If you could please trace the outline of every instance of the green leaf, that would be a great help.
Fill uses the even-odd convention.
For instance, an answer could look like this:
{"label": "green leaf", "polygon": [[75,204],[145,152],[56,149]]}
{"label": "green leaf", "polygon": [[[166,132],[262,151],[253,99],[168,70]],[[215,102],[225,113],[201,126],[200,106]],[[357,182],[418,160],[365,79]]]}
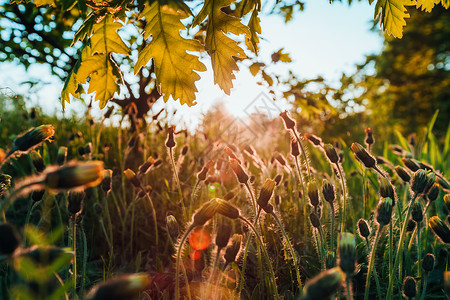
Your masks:
{"label": "green leaf", "polygon": [[92,54],[108,53],[113,52],[120,54],[128,55],[130,51],[121,38],[117,32],[118,29],[122,27],[122,24],[114,21],[113,17],[111,15],[107,15],[102,21],[98,23],[93,26],[93,34],[90,39]]}
{"label": "green leaf", "polygon": [[139,53],[139,57],[134,69],[136,74],[143,67],[153,58],[158,89],[166,102],[171,95],[174,100],[180,99],[180,102],[189,106],[195,105],[195,94],[197,91],[195,84],[201,77],[194,71],[206,71],[204,64],[200,62],[198,57],[185,51],[202,51],[202,46],[198,41],[193,39],[186,39],[180,36],[180,30],[186,29],[180,20],[189,16],[186,12],[187,10],[181,4],[171,3],[163,5],[158,1],[154,1],[151,5],[146,5],[142,13],[147,21],[144,31],[144,38],[148,39],[151,35],[152,41]]}
{"label": "green leaf", "polygon": [[207,18],[207,25],[205,45],[211,58],[214,74],[214,83],[218,85],[228,96],[233,85],[232,80],[236,78],[233,72],[239,70],[234,58],[246,58],[244,51],[241,47],[239,47],[237,42],[226,35],[230,33],[237,35],[243,34],[250,35],[249,28],[241,23],[239,18],[225,14],[221,9],[232,4],[235,0],[206,0],[204,5],[199,13],[193,20],[193,26],[197,25]]}
{"label": "green leaf", "polygon": [[417,0],[416,8],[420,8],[421,6],[421,9],[427,12],[431,12],[431,11],[436,4],[440,2],[440,0]]}
{"label": "green leaf", "polygon": [[381,23],[384,29],[387,33],[392,35],[398,38],[402,38],[403,34],[403,28],[406,24],[405,18],[410,18],[404,5],[414,5],[417,3],[412,0],[378,0],[375,7],[375,18],[379,15],[381,15]]}

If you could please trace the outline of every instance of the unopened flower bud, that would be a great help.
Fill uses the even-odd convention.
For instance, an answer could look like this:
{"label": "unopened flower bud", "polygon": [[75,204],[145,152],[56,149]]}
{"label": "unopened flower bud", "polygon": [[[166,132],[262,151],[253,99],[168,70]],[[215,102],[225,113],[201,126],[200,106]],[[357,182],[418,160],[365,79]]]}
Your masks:
{"label": "unopened flower bud", "polygon": [[332,205],[335,199],[335,192],[334,187],[328,180],[324,179],[322,183],[322,193],[324,197],[325,201],[326,201]]}
{"label": "unopened flower bud", "polygon": [[369,225],[365,219],[359,219],[357,225],[358,223],[358,228],[360,236],[364,238],[367,238],[370,234],[370,230],[371,232]]}
{"label": "unopened flower bud", "polygon": [[31,153],[30,151],[30,156],[34,167],[35,167],[37,173],[40,173],[44,171],[46,167],[43,159],[39,152],[33,151]]}
{"label": "unopened flower bud", "polygon": [[273,205],[271,205],[270,203],[268,204],[264,207],[263,208],[264,211],[268,214],[272,214],[274,209]]}
{"label": "unopened flower bud", "polygon": [[423,219],[423,209],[422,204],[418,201],[417,201],[412,204],[411,218],[417,223],[420,223]]}
{"label": "unopened flower bud", "polygon": [[239,218],[240,214],[240,213],[239,209],[229,202],[228,201],[217,198],[213,199],[214,200],[215,200],[218,206],[217,209],[217,213],[221,214],[222,215],[231,219],[235,219]]}
{"label": "unopened flower bud", "polygon": [[312,206],[317,207],[319,204],[319,198],[318,187],[315,181],[313,181],[308,183],[307,190],[309,199]]}
{"label": "unopened flower bud", "polygon": [[257,200],[258,205],[259,205],[263,208],[268,204],[270,199],[272,196],[276,183],[274,180],[270,179],[266,179],[261,189],[259,196]]}
{"label": "unopened flower bud", "polygon": [[20,235],[18,233],[14,225],[13,225],[9,223],[0,223],[0,255],[11,256],[16,250],[20,245],[21,241]]}
{"label": "unopened flower bud", "polygon": [[280,113],[280,115],[282,118],[284,122],[285,127],[287,130],[295,128],[296,124],[295,120],[293,119],[289,116],[287,111],[283,111],[285,112]]}
{"label": "unopened flower bud", "polygon": [[233,192],[229,192],[222,198],[227,201],[228,201],[234,198],[235,197],[235,193]]}
{"label": "unopened flower bud", "polygon": [[168,129],[168,133],[167,138],[165,143],[166,147],[171,148],[175,147],[176,143],[174,138],[174,134],[175,126],[170,126]]}
{"label": "unopened flower bud", "polygon": [[230,223],[224,220],[218,225],[217,230],[217,232],[215,242],[218,248],[221,249],[226,247],[230,238],[232,231],[232,227]]}
{"label": "unopened flower bud", "polygon": [[98,284],[92,288],[87,297],[87,300],[115,300],[134,299],[138,297],[140,293],[149,288],[151,281],[150,276],[145,273],[135,273],[137,274],[122,275],[111,279],[105,282]]}
{"label": "unopened flower bud", "polygon": [[413,159],[407,158],[403,158],[401,159],[404,165],[413,172],[415,172],[419,170],[420,169],[420,165]]}
{"label": "unopened flower bud", "polygon": [[445,196],[444,194],[443,200],[444,198],[444,202],[448,211],[450,212],[450,194],[446,194]]}
{"label": "unopened flower bud", "polygon": [[105,193],[107,193],[111,190],[112,186],[112,170],[108,169],[106,169],[104,173],[104,176],[102,180],[100,185],[102,189]]}
{"label": "unopened flower bud", "polygon": [[374,142],[373,133],[371,128],[366,128],[365,131],[366,136],[365,141],[366,145],[367,145],[371,146],[370,145],[374,144]]}
{"label": "unopened flower bud", "polygon": [[337,164],[339,161],[339,156],[335,148],[330,144],[325,144],[323,147],[324,150],[327,157],[331,163]]}
{"label": "unopened flower bud", "polygon": [[416,222],[411,219],[409,219],[407,225],[406,229],[408,233],[409,232],[413,232],[416,226]]}
{"label": "unopened flower bud", "polygon": [[72,192],[68,194],[67,209],[70,215],[75,215],[81,212],[83,207],[83,201],[85,197],[85,193],[83,192]]}
{"label": "unopened flower bud", "polygon": [[305,299],[328,299],[340,289],[346,277],[345,273],[341,269],[340,267],[335,267],[328,270],[323,271],[308,281],[305,286]]}
{"label": "unopened flower bud", "polygon": [[412,191],[418,194],[422,193],[426,187],[428,179],[427,174],[425,170],[420,169],[416,171],[413,176],[411,186]]}
{"label": "unopened flower bud", "polygon": [[89,142],[89,143],[84,146],[84,154],[88,155],[92,153],[92,143]]}
{"label": "unopened flower bud", "polygon": [[16,138],[14,141],[13,147],[7,155],[8,156],[17,151],[25,152],[31,150],[36,147],[43,143],[44,141],[49,140],[54,136],[55,131],[53,125],[42,125],[35,128],[30,129],[30,130]]}
{"label": "unopened flower bud", "polygon": [[166,218],[166,226],[169,234],[172,239],[175,240],[178,238],[179,232],[179,227],[178,223],[176,219],[173,215],[168,215]]}
{"label": "unopened flower bud", "polygon": [[231,263],[234,262],[240,250],[241,245],[243,236],[239,234],[234,234],[231,240],[231,242],[230,246],[227,247],[224,257],[227,263]]}
{"label": "unopened flower bud", "polygon": [[142,185],[139,179],[136,175],[135,172],[130,169],[126,169],[124,172],[124,173],[126,177],[136,188],[140,188]]}
{"label": "unopened flower bud", "polygon": [[218,207],[219,205],[215,199],[212,199],[207,202],[200,207],[199,210],[196,211],[193,216],[192,226],[201,226],[203,225],[212,218],[213,218],[216,213],[217,213]]}
{"label": "unopened flower bud", "polygon": [[279,186],[283,178],[283,175],[281,174],[277,174],[275,178],[274,177],[274,181],[275,181],[277,186]]}
{"label": "unopened flower bud", "polygon": [[67,147],[63,146],[60,146],[58,149],[56,160],[56,164],[61,166],[65,164],[67,159],[67,154],[68,150]]}
{"label": "unopened flower bud", "polygon": [[293,139],[291,141],[291,155],[295,157],[299,156],[300,154],[299,146],[297,141]]}
{"label": "unopened flower bud", "polygon": [[432,185],[428,191],[427,196],[428,200],[430,201],[434,201],[438,198],[440,190],[439,187],[440,186],[436,183]]}
{"label": "unopened flower bud", "polygon": [[406,276],[403,282],[403,295],[407,298],[413,298],[415,297],[417,293],[416,282],[414,278],[410,276]]}
{"label": "unopened flower bud", "polygon": [[102,180],[104,172],[103,162],[99,161],[88,161],[86,162],[73,162],[60,167],[53,171],[47,173],[45,179],[45,184],[49,189],[58,190],[67,190],[76,188],[97,186]]}
{"label": "unopened flower bud", "polygon": [[388,198],[381,198],[377,206],[376,215],[376,219],[380,226],[383,226],[388,225],[391,219],[393,202],[391,198],[387,197]]}
{"label": "unopened flower bud", "polygon": [[385,198],[388,197],[392,199],[395,199],[395,194],[394,189],[392,185],[386,178],[382,177],[381,179],[380,177],[380,183],[379,190],[380,196]]}
{"label": "unopened flower bud", "polygon": [[32,192],[31,196],[33,203],[35,203],[41,201],[45,193],[45,189],[43,190],[36,190]]}
{"label": "unopened flower bud", "polygon": [[276,195],[274,198],[274,203],[276,206],[280,205],[281,201],[281,199],[280,195]]}
{"label": "unopened flower bud", "polygon": [[428,253],[423,257],[422,262],[422,267],[425,272],[429,272],[433,271],[435,263],[435,257],[433,254],[429,253]]}
{"label": "unopened flower bud", "polygon": [[366,168],[374,168],[376,165],[376,161],[374,157],[370,154],[369,154],[365,148],[358,143],[354,142],[351,146],[351,148],[354,153],[359,160],[363,163]]}
{"label": "unopened flower bud", "polygon": [[396,172],[399,177],[405,182],[409,182],[411,180],[411,176],[409,174],[406,170],[406,169],[400,166],[396,166],[395,169]]}
{"label": "unopened flower bud", "polygon": [[6,174],[0,174],[0,195],[2,195],[11,185],[11,176]]}
{"label": "unopened flower bud", "polygon": [[239,182],[244,184],[248,182],[249,178],[249,177],[244,170],[237,160],[233,159],[230,159],[229,164],[230,166],[233,170]]}
{"label": "unopened flower bud", "polygon": [[442,189],[446,190],[450,190],[450,184],[446,179],[441,176],[437,176],[436,180],[438,184],[439,184]]}
{"label": "unopened flower bud", "polygon": [[317,228],[318,230],[320,227],[320,220],[318,216],[317,216],[314,212],[310,214],[310,221],[313,227]]}
{"label": "unopened flower bud", "polygon": [[181,151],[181,155],[185,156],[187,153],[189,149],[189,146],[188,145],[184,145]]}
{"label": "unopened flower bud", "polygon": [[322,145],[322,139],[319,137],[313,134],[305,133],[303,136],[303,137],[311,142],[314,146],[318,146]]}
{"label": "unopened flower bud", "polygon": [[450,242],[450,230],[446,224],[437,216],[434,216],[429,219],[429,225],[430,227],[438,238],[444,243],[449,244]]}

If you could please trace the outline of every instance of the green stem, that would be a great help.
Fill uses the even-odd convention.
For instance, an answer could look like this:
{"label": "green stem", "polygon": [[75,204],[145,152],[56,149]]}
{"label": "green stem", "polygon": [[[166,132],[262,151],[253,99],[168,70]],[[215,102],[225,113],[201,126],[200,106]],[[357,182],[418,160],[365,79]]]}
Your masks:
{"label": "green stem", "polygon": [[[158,247],[159,238],[158,237],[158,230],[156,212],[153,203],[153,202],[149,194],[146,189],[141,186],[141,189],[145,194],[151,206],[153,219],[155,229],[155,233],[156,247]],[[184,207],[183,206],[183,211],[185,211]]]}
{"label": "green stem", "polygon": [[294,264],[296,275],[300,293],[299,296],[302,296],[303,292],[301,279],[299,271],[299,267],[295,253],[291,243],[287,234],[281,222],[277,216],[274,212],[272,212],[272,216],[274,217],[280,228],[283,234],[292,256]]}
{"label": "green stem", "polygon": [[303,144],[297,133],[295,129],[292,129],[292,131],[294,134],[295,138],[296,138],[299,145],[301,149],[302,155],[305,162],[305,164],[307,168],[308,176],[308,180],[312,179],[311,178],[311,174],[310,169],[309,162],[307,158],[306,153],[304,149]]}
{"label": "green stem", "polygon": [[[420,222],[415,226],[418,228],[417,233],[417,260],[418,278],[421,279],[421,258],[422,260],[421,251],[421,246],[422,248],[421,239],[421,232],[420,228],[421,222]],[[417,294],[420,295],[421,287],[420,282],[421,284],[421,280],[419,280],[417,284]]]}
{"label": "green stem", "polygon": [[347,297],[347,300],[352,300],[353,298],[351,290],[352,290],[351,288],[351,284],[350,277],[351,276],[347,275],[346,280]]}
{"label": "green stem", "polygon": [[344,232],[345,222],[346,205],[347,199],[347,194],[345,181],[341,167],[339,163],[337,164],[336,164],[341,181],[342,188],[343,192],[343,208],[341,214],[342,215],[341,222],[341,228],[340,232],[342,233]]}
{"label": "green stem", "polygon": [[[250,195],[250,196],[252,203],[253,209],[256,216],[257,213],[257,206],[255,197],[247,181],[245,184],[244,184],[247,190]],[[257,220],[257,219],[258,218],[254,219]]]}
{"label": "green stem", "polygon": [[276,282],[275,275],[270,259],[270,258],[264,245],[259,234],[256,230],[254,226],[245,218],[241,216],[238,218],[240,219],[248,225],[254,233],[257,238],[257,240],[267,262],[268,267],[269,265],[269,270],[272,281],[272,286],[274,290],[275,294],[275,299],[280,299],[279,296]]}
{"label": "green stem", "polygon": [[423,289],[420,299],[420,300],[424,300],[425,298],[427,286],[428,276],[428,274],[425,274],[424,276]]}
{"label": "green stem", "polygon": [[[176,281],[176,285],[175,290],[176,300],[180,300],[179,280],[179,275],[178,277],[179,271],[180,263],[182,248],[185,241],[187,237],[194,227],[195,226],[190,225],[183,236],[181,240],[177,250],[176,267],[176,271],[175,275]],[[187,277],[185,277],[186,285],[187,286],[189,285]],[[191,299],[191,296],[189,292],[188,295],[189,299]]]}
{"label": "green stem", "polygon": [[41,181],[37,181],[39,182],[33,182],[23,185],[16,189],[11,192],[0,204],[0,216],[1,214],[3,219],[2,221],[6,222],[6,218],[5,216],[6,212],[9,207],[15,200],[20,193],[20,192],[29,187],[36,185],[42,184],[45,182]]}
{"label": "green stem", "polygon": [[364,300],[368,300],[369,299],[369,295],[371,279],[372,269],[373,271],[374,265],[375,255],[377,246],[381,231],[382,231],[382,226],[380,225],[378,229],[375,237],[374,244],[372,248],[371,253],[368,270],[366,281],[366,284],[364,296]]}
{"label": "green stem", "polygon": [[169,153],[170,159],[174,173],[174,176],[176,180],[178,192],[179,193],[180,199],[182,206],[183,215],[186,221],[188,218],[185,206],[184,199],[181,188],[180,180],[179,179],[177,170],[174,159],[173,152],[173,148],[169,148]]}
{"label": "green stem", "polygon": [[73,227],[72,232],[73,244],[72,242],[74,256],[73,261],[73,276],[72,274],[73,280],[73,291],[74,299],[76,299],[78,298],[77,293],[76,286],[77,288],[77,255],[76,246],[77,248],[76,241],[77,239],[76,234],[77,236],[76,227],[76,219],[77,215],[74,215],[72,219]]}

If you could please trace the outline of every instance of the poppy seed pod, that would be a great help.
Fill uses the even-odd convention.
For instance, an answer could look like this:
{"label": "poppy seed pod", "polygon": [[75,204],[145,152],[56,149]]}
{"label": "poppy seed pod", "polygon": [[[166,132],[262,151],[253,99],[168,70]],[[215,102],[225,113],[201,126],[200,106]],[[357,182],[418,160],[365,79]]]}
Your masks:
{"label": "poppy seed pod", "polygon": [[249,177],[244,170],[237,160],[233,159],[230,159],[229,164],[230,166],[233,170],[239,182],[245,184],[248,182],[249,178]]}
{"label": "poppy seed pod", "polygon": [[218,248],[221,249],[226,247],[230,238],[232,231],[232,227],[230,223],[224,220],[218,225],[217,230],[217,232],[215,242]]}
{"label": "poppy seed pod", "polygon": [[270,179],[266,179],[261,189],[259,196],[257,200],[258,205],[260,205],[263,209],[268,204],[270,199],[272,196],[276,183],[274,180]]}
{"label": "poppy seed pod", "polygon": [[382,177],[381,179],[380,177],[380,183],[379,190],[380,196],[384,198],[388,197],[392,199],[395,199],[395,194],[394,189],[392,185],[386,178]]}
{"label": "poppy seed pod", "polygon": [[291,141],[291,155],[295,157],[299,156],[300,154],[299,146],[297,141],[293,139]]}
{"label": "poppy seed pod", "polygon": [[420,223],[423,219],[423,209],[422,204],[418,201],[417,201],[412,204],[411,218],[417,223]]}
{"label": "poppy seed pod", "polygon": [[411,179],[411,177],[406,170],[406,169],[400,166],[396,166],[395,169],[396,172],[399,177],[405,182],[409,182]]}
{"label": "poppy seed pod", "polygon": [[104,170],[103,162],[99,161],[88,161],[86,162],[78,162],[70,163],[60,167],[53,171],[47,173],[44,181],[47,188],[54,190],[69,190],[75,188],[91,187],[99,184],[103,178]]}
{"label": "poppy seed pod", "polygon": [[217,198],[216,198],[212,200],[215,200],[217,204],[217,213],[221,214],[222,215],[231,219],[235,219],[239,218],[240,214],[240,213],[239,209],[229,202],[228,201]]}
{"label": "poppy seed pod", "polygon": [[314,212],[310,214],[310,221],[313,227],[317,228],[318,230],[320,227],[320,220],[318,216]]}
{"label": "poppy seed pod", "polygon": [[240,250],[241,245],[243,237],[242,235],[238,234],[234,234],[231,240],[231,244],[226,249],[224,257],[227,263],[230,263],[234,262]]}
{"label": "poppy seed pod", "polygon": [[332,163],[337,164],[339,161],[339,156],[335,148],[330,144],[325,144],[323,147],[324,150],[327,157],[330,161]]}
{"label": "poppy seed pod", "polygon": [[446,224],[437,216],[434,216],[429,219],[429,225],[430,227],[438,238],[444,243],[449,244],[450,242],[450,230]]}
{"label": "poppy seed pod", "polygon": [[340,267],[335,267],[328,270],[323,271],[313,278],[308,281],[305,286],[305,299],[311,300],[318,299],[328,299],[339,290],[346,278],[345,274]]}
{"label": "poppy seed pod", "polygon": [[314,146],[318,146],[322,145],[322,139],[319,137],[313,134],[305,133],[303,136],[303,137],[311,142]]}
{"label": "poppy seed pod", "polygon": [[335,192],[334,187],[328,180],[324,179],[322,183],[322,193],[324,197],[325,201],[326,201],[332,205],[335,199]]}
{"label": "poppy seed pod", "polygon": [[296,125],[296,123],[294,119],[293,119],[289,116],[287,111],[283,111],[285,112],[280,113],[280,115],[284,122],[285,127],[287,130],[294,129]]}
{"label": "poppy seed pod", "polygon": [[174,138],[174,134],[175,126],[170,126],[168,129],[168,133],[167,138],[165,143],[166,147],[171,148],[175,147],[176,143]]}
{"label": "poppy seed pod", "polygon": [[20,235],[18,233],[14,225],[13,225],[9,223],[1,223],[0,226],[0,255],[2,255],[11,256],[16,250],[20,245],[21,241]]}
{"label": "poppy seed pod", "polygon": [[357,224],[358,226],[359,233],[361,237],[366,238],[370,235],[370,230],[371,232],[369,225],[366,220],[361,218],[362,219],[359,219]]}
{"label": "poppy seed pod", "polygon": [[315,181],[312,181],[308,183],[307,190],[309,199],[312,206],[317,207],[319,204],[319,198],[318,187]]}
{"label": "poppy seed pod", "polygon": [[433,271],[435,264],[435,257],[433,254],[429,253],[428,253],[423,257],[422,262],[422,267],[425,272],[429,272]]}
{"label": "poppy seed pod", "polygon": [[401,159],[404,165],[413,172],[415,172],[419,170],[420,169],[420,165],[414,160],[409,158],[403,158]]}
{"label": "poppy seed pod", "polygon": [[351,148],[354,153],[358,159],[359,160],[363,163],[366,168],[374,168],[376,165],[376,161],[374,157],[370,154],[367,151],[363,146],[358,143],[354,142],[351,146]]}
{"label": "poppy seed pod", "polygon": [[178,238],[179,232],[179,227],[178,223],[176,219],[173,215],[168,215],[166,218],[166,226],[169,234],[172,239],[175,240]]}
{"label": "poppy seed pod", "polygon": [[385,198],[381,198],[377,206],[376,215],[376,219],[380,226],[383,226],[388,225],[391,219],[393,202],[391,198],[387,197]]}
{"label": "poppy seed pod", "polygon": [[139,179],[136,175],[135,172],[130,169],[126,169],[124,172],[125,175],[128,180],[137,188],[143,187]]}
{"label": "poppy seed pod", "polygon": [[403,290],[403,295],[408,298],[413,298],[415,297],[417,293],[416,282],[414,278],[410,276],[406,276],[403,282],[403,287],[402,292]]}
{"label": "poppy seed pod", "polygon": [[67,157],[68,148],[64,146],[60,146],[58,149],[56,160],[56,164],[62,166],[60,165],[64,165],[66,163]]}
{"label": "poppy seed pod", "polygon": [[31,151],[30,154],[31,159],[34,167],[35,167],[37,173],[40,173],[44,171],[46,167],[43,159],[39,152],[33,151]]}
{"label": "poppy seed pod", "polygon": [[216,200],[217,199],[213,199],[211,200],[210,200],[204,204],[194,213],[193,218],[192,225],[193,227],[197,226],[201,226],[203,225],[212,218],[214,217],[214,216],[217,212],[219,204]]}
{"label": "poppy seed pod", "polygon": [[16,138],[14,142],[13,147],[7,156],[8,156],[16,151],[20,151],[25,152],[30,150],[38,146],[47,140],[51,139],[54,135],[55,131],[53,125],[42,125],[31,129],[25,133]]}
{"label": "poppy seed pod", "polygon": [[366,136],[365,141],[366,145],[367,145],[371,146],[370,145],[374,144],[374,142],[373,133],[371,128],[366,128],[365,131]]}
{"label": "poppy seed pod", "polygon": [[354,235],[348,232],[344,232],[339,235],[338,244],[338,264],[341,269],[349,276],[353,274],[355,270],[356,252],[356,241]]}
{"label": "poppy seed pod", "polygon": [[137,274],[122,275],[111,279],[105,282],[98,284],[92,288],[87,297],[87,300],[122,300],[135,299],[140,293],[149,288],[151,280],[149,275],[145,273],[135,273]]}
{"label": "poppy seed pod", "polygon": [[423,192],[426,187],[428,179],[427,174],[425,170],[419,169],[413,175],[412,181],[411,184],[411,188],[414,193],[419,194]]}

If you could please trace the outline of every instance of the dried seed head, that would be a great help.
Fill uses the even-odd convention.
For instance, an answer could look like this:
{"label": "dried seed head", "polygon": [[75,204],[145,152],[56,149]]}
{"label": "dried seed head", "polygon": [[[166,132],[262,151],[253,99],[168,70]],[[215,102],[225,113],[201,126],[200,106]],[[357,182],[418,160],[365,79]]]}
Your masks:
{"label": "dried seed head", "polygon": [[225,220],[221,220],[223,221],[218,225],[217,230],[217,232],[215,242],[218,248],[221,249],[226,247],[230,238],[232,231],[232,227],[230,223]]}
{"label": "dried seed head", "polygon": [[322,145],[322,139],[319,137],[313,134],[305,133],[303,136],[303,137],[311,142],[314,146],[318,146]]}
{"label": "dried seed head", "polygon": [[425,272],[429,272],[433,271],[435,264],[435,257],[433,254],[429,253],[428,253],[423,257],[422,262],[422,267]]}
{"label": "dried seed head", "polygon": [[128,180],[137,188],[138,188],[142,187],[141,181],[139,179],[136,175],[135,172],[130,169],[126,169],[124,172],[125,175]]}
{"label": "dried seed head", "polygon": [[404,165],[413,172],[415,172],[419,170],[420,169],[420,165],[413,159],[407,158],[403,158],[401,159]]}
{"label": "dried seed head", "polygon": [[69,190],[75,188],[82,188],[95,186],[99,184],[103,178],[104,170],[103,162],[99,161],[89,161],[85,162],[73,162],[60,167],[53,171],[47,173],[45,179],[45,184],[47,188],[54,190]]}
{"label": "dried seed head", "polygon": [[100,185],[102,189],[105,193],[107,193],[111,190],[112,186],[112,177],[113,171],[110,169],[106,169],[104,173],[104,176],[102,180]]}
{"label": "dried seed head", "polygon": [[357,225],[358,223],[358,228],[360,236],[364,238],[367,238],[370,234],[370,230],[371,232],[368,222],[364,219],[359,219]]}
{"label": "dried seed head", "polygon": [[168,215],[166,218],[166,224],[167,230],[170,236],[173,240],[176,240],[178,238],[179,232],[179,227],[178,223],[176,219],[173,215]]}
{"label": "dried seed head", "polygon": [[341,269],[349,276],[353,274],[355,270],[356,252],[356,241],[354,235],[350,233],[345,232],[340,234],[338,242],[338,264]]}
{"label": "dried seed head", "polygon": [[227,247],[224,257],[227,263],[231,263],[234,262],[240,250],[243,237],[242,235],[238,234],[234,234],[231,240],[231,242],[230,246]]}
{"label": "dried seed head", "polygon": [[274,177],[274,181],[275,181],[277,186],[279,186],[283,178],[283,175],[281,174],[277,174],[275,178]]}
{"label": "dried seed head", "polygon": [[417,292],[416,286],[416,282],[414,278],[410,276],[406,276],[403,282],[403,295],[408,298],[413,298],[416,296]]}
{"label": "dried seed head", "polygon": [[382,226],[388,225],[391,219],[393,202],[391,198],[387,197],[385,198],[381,198],[377,206],[376,217],[378,223]]}
{"label": "dried seed head", "polygon": [[165,143],[166,147],[171,148],[175,147],[176,143],[174,138],[174,134],[175,126],[170,126],[168,129],[168,133],[167,138]]}
{"label": "dried seed head", "polygon": [[417,194],[423,193],[427,185],[428,179],[428,178],[427,174],[425,170],[419,169],[413,175],[411,186],[412,191],[416,193]]}
{"label": "dried seed head", "polygon": [[284,122],[285,127],[287,130],[294,129],[296,125],[296,123],[294,119],[293,119],[289,116],[287,111],[283,111],[285,112],[280,113],[280,115]]}
{"label": "dried seed head", "polygon": [[217,213],[221,214],[222,215],[231,219],[235,219],[239,218],[240,214],[240,213],[239,209],[229,202],[228,201],[217,198],[216,198],[212,200],[215,200],[217,204]]}
{"label": "dried seed head", "polygon": [[201,226],[203,225],[212,218],[214,217],[214,216],[217,212],[219,205],[215,198],[205,203],[194,213],[193,218],[192,225],[193,227],[197,226]]}
{"label": "dried seed head", "polygon": [[334,187],[328,180],[324,179],[322,183],[322,193],[324,197],[325,201],[326,201],[332,205],[335,199],[335,192]]}
{"label": "dried seed head", "polygon": [[434,183],[430,188],[428,191],[427,196],[427,197],[429,201],[434,201],[438,198],[440,190],[439,187],[440,186],[436,183]]}
{"label": "dried seed head", "polygon": [[239,182],[244,184],[248,182],[249,178],[249,177],[244,170],[237,160],[233,159],[230,159],[229,164],[230,166],[233,170]]}
{"label": "dried seed head", "polygon": [[313,227],[317,228],[318,230],[320,227],[320,220],[318,216],[314,212],[310,214],[310,221]]}
{"label": "dried seed head", "polygon": [[0,255],[11,256],[21,244],[21,239],[14,225],[13,225],[9,223],[1,223],[0,226]]}
{"label": "dried seed head", "polygon": [[293,139],[291,139],[291,155],[295,157],[299,156],[300,154],[299,146],[297,141]]}
{"label": "dried seed head", "polygon": [[450,242],[450,230],[446,224],[437,216],[434,216],[429,219],[429,225],[430,227],[438,238],[444,243],[449,244]]}
{"label": "dried seed head", "polygon": [[370,145],[374,144],[374,142],[373,133],[371,128],[366,128],[365,131],[366,136],[365,141],[366,145],[367,145],[371,146]]}
{"label": "dried seed head", "polygon": [[328,299],[339,290],[346,278],[345,274],[340,267],[335,267],[328,270],[323,271],[319,274],[307,282],[305,286],[305,299],[311,300],[318,299]]}
{"label": "dried seed head", "polygon": [[443,200],[444,198],[444,202],[448,211],[450,212],[450,194],[446,194],[445,196],[444,194]]}
{"label": "dried seed head", "polygon": [[42,125],[31,129],[25,133],[15,139],[13,147],[9,153],[11,154],[16,151],[20,151],[25,152],[30,150],[38,146],[47,140],[53,138],[55,131],[53,125]]}
{"label": "dried seed head", "polygon": [[339,161],[339,156],[335,148],[330,144],[325,144],[323,147],[324,150],[327,157],[331,163],[337,164]]}
{"label": "dried seed head", "polygon": [[68,213],[73,216],[81,212],[83,208],[83,201],[85,197],[85,193],[83,192],[70,192],[68,196],[67,207]]}
{"label": "dried seed head", "polygon": [[266,179],[261,189],[259,196],[257,200],[258,205],[260,205],[262,209],[263,208],[268,204],[270,199],[272,196],[276,183],[274,180],[270,179]]}
{"label": "dried seed head", "polygon": [[423,219],[423,209],[422,204],[418,201],[417,201],[413,203],[411,214],[412,219],[417,223],[420,223]]}
{"label": "dried seed head", "polygon": [[56,156],[56,161],[57,165],[64,165],[66,163],[67,157],[68,148],[64,146],[60,146],[58,149],[57,158]]}
{"label": "dried seed head", "polygon": [[367,151],[363,146],[358,143],[354,142],[351,146],[351,148],[354,153],[358,159],[359,160],[363,163],[366,168],[374,168],[376,165],[376,161],[374,157],[370,154]]}
{"label": "dried seed head", "polygon": [[31,151],[30,154],[31,159],[34,167],[35,167],[37,173],[39,173],[43,172],[46,167],[43,159],[39,152],[33,151]]}
{"label": "dried seed head", "polygon": [[396,166],[395,169],[396,172],[399,177],[405,182],[409,182],[411,180],[411,176],[409,174],[406,170],[406,169],[400,166]]}
{"label": "dried seed head", "polygon": [[409,232],[413,232],[416,226],[416,222],[411,219],[409,219],[407,225],[406,229],[408,233]]}
{"label": "dried seed head", "polygon": [[87,297],[87,300],[115,300],[134,299],[138,297],[140,293],[149,288],[151,281],[151,279],[149,275],[145,273],[137,273],[135,274],[123,275],[109,280],[105,282],[98,284],[92,288]]}
{"label": "dried seed head", "polygon": [[392,185],[386,178],[382,177],[380,180],[379,192],[381,197],[388,197],[392,199],[395,199],[395,194],[394,189]]}
{"label": "dried seed head", "polygon": [[317,184],[315,181],[312,181],[308,183],[307,190],[309,199],[312,206],[317,207],[319,204],[319,192]]}

